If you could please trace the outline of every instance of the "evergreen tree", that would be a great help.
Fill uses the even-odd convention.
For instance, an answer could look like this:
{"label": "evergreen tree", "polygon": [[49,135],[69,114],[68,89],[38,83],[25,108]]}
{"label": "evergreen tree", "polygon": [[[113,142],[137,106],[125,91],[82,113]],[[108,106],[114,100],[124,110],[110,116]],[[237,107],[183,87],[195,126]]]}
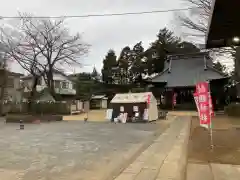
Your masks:
{"label": "evergreen tree", "polygon": [[112,80],[113,74],[113,68],[116,67],[117,63],[117,59],[115,53],[115,51],[113,50],[109,50],[104,60],[103,61],[102,76],[102,80],[104,83],[111,84],[113,83],[113,78]]}
{"label": "evergreen tree", "polygon": [[179,45],[180,41],[180,40],[178,37],[174,36],[173,32],[167,29],[168,28],[163,28],[162,30],[161,28],[157,36],[158,39],[153,43],[151,48],[155,51],[155,56],[153,60],[153,71],[154,73],[158,73],[162,72],[164,68],[164,64],[168,54],[170,54],[175,51],[173,50]]}
{"label": "evergreen tree", "polygon": [[94,67],[92,72],[91,75],[92,79],[97,81],[100,80],[100,76],[96,68]]}
{"label": "evergreen tree", "polygon": [[142,42],[141,41],[135,45],[132,50],[132,62],[130,71],[131,71],[133,79],[133,81],[137,81],[142,78],[141,77],[141,76],[144,72],[145,74],[146,64],[144,60],[143,61],[144,53],[144,49],[142,45]]}
{"label": "evergreen tree", "polygon": [[149,74],[162,72],[164,69],[165,60],[167,59],[167,55],[178,54],[183,54],[187,53],[200,52],[200,50],[193,44],[189,42],[181,41],[179,37],[174,36],[174,33],[166,28],[162,29],[161,28],[157,36],[157,40],[151,44],[151,46],[145,53],[145,55],[147,59],[147,66],[148,72]]}
{"label": "evergreen tree", "polygon": [[127,46],[123,48],[118,59],[118,64],[119,68],[122,68],[127,71],[131,64],[131,58],[132,52],[129,46]]}
{"label": "evergreen tree", "polygon": [[130,47],[128,46],[127,46],[123,48],[118,59],[118,67],[115,72],[115,81],[122,85],[125,84],[129,84],[131,79],[131,73],[130,69],[132,62],[132,51]]}

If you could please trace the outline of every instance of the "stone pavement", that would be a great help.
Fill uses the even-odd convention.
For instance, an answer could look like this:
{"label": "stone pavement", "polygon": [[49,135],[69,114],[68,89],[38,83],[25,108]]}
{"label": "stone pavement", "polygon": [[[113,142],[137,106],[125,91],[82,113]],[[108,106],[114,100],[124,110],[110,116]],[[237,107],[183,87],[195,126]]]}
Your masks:
{"label": "stone pavement", "polygon": [[[168,121],[159,121],[159,123],[135,124],[93,123],[85,123],[81,121],[63,121],[57,122],[37,124],[25,124],[25,130],[20,131],[18,123],[8,123],[0,127],[0,180],[85,180],[104,180],[105,175],[111,174],[116,169],[120,167],[137,153],[138,155],[156,139],[155,132],[162,133],[169,126],[162,124]],[[151,141],[145,148],[145,142]],[[139,148],[144,147],[138,154]],[[122,171],[118,171],[117,174]]]}
{"label": "stone pavement", "polygon": [[156,139],[151,146],[144,151],[134,162],[130,165],[117,177],[113,180],[183,180],[184,178],[187,159],[187,146],[189,134],[190,126],[190,117],[178,117],[165,132]]}
{"label": "stone pavement", "polygon": [[68,121],[84,121],[84,119],[88,117],[88,121],[91,122],[107,122],[106,117],[106,110],[102,109],[104,110],[93,110],[89,111],[88,116],[87,113],[83,113],[75,115],[73,115],[63,116],[63,120]]}
{"label": "stone pavement", "polygon": [[222,164],[212,164],[214,163],[208,164],[199,164],[189,163],[187,167],[187,180],[230,180],[239,180],[240,178],[240,165]]}

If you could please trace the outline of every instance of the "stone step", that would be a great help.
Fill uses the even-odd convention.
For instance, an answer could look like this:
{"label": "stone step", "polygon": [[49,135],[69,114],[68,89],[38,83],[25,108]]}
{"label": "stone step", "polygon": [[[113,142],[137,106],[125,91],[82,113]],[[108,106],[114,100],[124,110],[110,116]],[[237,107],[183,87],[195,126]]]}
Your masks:
{"label": "stone step", "polygon": [[213,174],[212,174],[210,166],[207,164],[202,164],[188,163],[187,167],[187,171],[186,180],[214,180],[213,178]]}

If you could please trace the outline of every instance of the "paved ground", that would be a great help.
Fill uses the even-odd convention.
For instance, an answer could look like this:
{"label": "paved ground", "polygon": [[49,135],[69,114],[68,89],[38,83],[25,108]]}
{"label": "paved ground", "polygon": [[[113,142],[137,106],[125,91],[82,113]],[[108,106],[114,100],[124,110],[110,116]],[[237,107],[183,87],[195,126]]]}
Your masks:
{"label": "paved ground", "polygon": [[230,180],[239,180],[240,178],[240,165],[222,164],[213,164],[215,163],[207,164],[199,164],[189,163],[187,169],[187,180]]}
{"label": "paved ground", "polygon": [[199,128],[199,121],[197,118],[193,118],[192,123],[190,140],[189,141],[189,150],[187,172],[187,180],[203,180],[240,180],[240,142],[238,138],[240,134],[239,127],[239,119],[231,118],[223,115],[219,115],[214,117],[213,122],[213,141],[214,149],[209,148],[211,144],[209,131],[203,128]]}
{"label": "paved ground", "polygon": [[90,180],[95,179],[99,180],[100,175],[107,174],[109,169],[118,163],[127,160],[131,154],[137,151],[142,144],[158,130],[162,131],[166,127],[165,123],[149,124],[123,124],[101,123],[84,123],[80,121],[74,121],[70,122],[59,122],[47,124],[33,125],[32,124],[26,125],[25,130],[18,130],[18,124],[9,124],[5,125],[0,128],[0,175],[1,179],[8,180],[57,180],[61,179],[78,180]]}
{"label": "paved ground", "polygon": [[130,165],[117,177],[116,176],[115,180],[183,180],[184,176],[185,169],[187,161],[187,145],[189,133],[190,123],[190,117],[182,117],[176,119],[166,131],[156,139],[152,145],[148,148]]}
{"label": "paved ground", "polygon": [[88,114],[87,116],[87,113],[83,113],[78,115],[71,115],[65,116],[64,115],[63,120],[74,121],[80,121],[78,120],[82,121],[87,117],[88,117],[88,121],[95,122],[104,122],[108,121],[106,119],[106,110],[102,109],[103,110],[91,110]]}

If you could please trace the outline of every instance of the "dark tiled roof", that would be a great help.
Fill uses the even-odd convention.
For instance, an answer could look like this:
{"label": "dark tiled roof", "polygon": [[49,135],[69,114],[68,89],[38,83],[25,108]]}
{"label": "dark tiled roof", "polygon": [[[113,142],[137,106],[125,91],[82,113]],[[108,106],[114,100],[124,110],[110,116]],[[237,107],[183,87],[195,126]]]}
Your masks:
{"label": "dark tiled roof", "polygon": [[[15,76],[23,76],[24,74],[13,72],[7,70],[8,75]],[[2,68],[0,68],[1,71],[2,69],[2,71],[6,69]]]}
{"label": "dark tiled roof", "polygon": [[203,81],[221,79],[226,78],[223,74],[212,67],[212,63],[206,58],[207,59],[204,59],[205,53],[198,53],[200,54],[188,56],[190,55],[184,56],[184,55],[169,57],[171,59],[167,64],[167,66],[163,72],[157,75],[150,80],[152,82],[156,82],[154,83],[161,82],[165,82],[167,83],[166,87],[178,87],[191,86],[195,86],[196,82]]}
{"label": "dark tiled roof", "polygon": [[[55,69],[54,68],[53,73],[58,74],[59,74],[65,77],[71,81],[72,79],[63,72]],[[26,79],[34,77],[32,76],[34,75],[30,74],[29,75],[21,77],[21,79]]]}

